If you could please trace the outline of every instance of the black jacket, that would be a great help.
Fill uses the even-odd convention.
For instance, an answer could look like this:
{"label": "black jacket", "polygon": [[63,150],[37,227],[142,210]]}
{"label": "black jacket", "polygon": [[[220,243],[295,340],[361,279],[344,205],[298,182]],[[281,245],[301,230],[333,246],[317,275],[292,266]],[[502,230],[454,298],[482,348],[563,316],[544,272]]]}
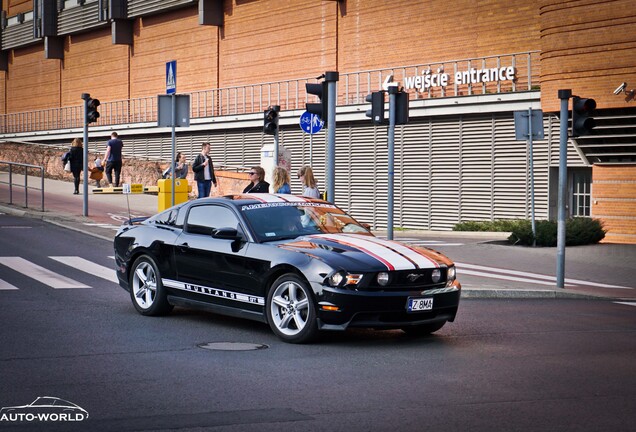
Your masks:
{"label": "black jacket", "polygon": [[75,173],[83,170],[83,147],[71,147],[70,152],[69,158],[71,167],[71,171]]}
{"label": "black jacket", "polygon": [[269,193],[269,189],[270,185],[269,183],[265,181],[260,181],[255,187],[251,182],[243,191],[243,193]]}
{"label": "black jacket", "polygon": [[[205,179],[204,168],[203,164],[205,161],[205,157],[200,153],[195,159],[192,165],[192,169],[194,173],[194,179],[197,181],[204,181]],[[211,180],[214,185],[217,183],[215,175],[212,161],[209,155],[207,157],[208,161],[208,165],[210,168]]]}

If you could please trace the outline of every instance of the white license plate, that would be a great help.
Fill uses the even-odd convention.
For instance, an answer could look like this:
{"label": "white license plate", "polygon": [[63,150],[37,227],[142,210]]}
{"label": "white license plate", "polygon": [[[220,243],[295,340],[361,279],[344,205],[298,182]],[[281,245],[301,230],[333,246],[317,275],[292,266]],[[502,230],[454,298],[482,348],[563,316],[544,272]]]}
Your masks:
{"label": "white license plate", "polygon": [[408,301],[407,310],[410,312],[424,311],[428,310],[432,310],[433,306],[433,300],[432,296],[427,298],[409,298]]}

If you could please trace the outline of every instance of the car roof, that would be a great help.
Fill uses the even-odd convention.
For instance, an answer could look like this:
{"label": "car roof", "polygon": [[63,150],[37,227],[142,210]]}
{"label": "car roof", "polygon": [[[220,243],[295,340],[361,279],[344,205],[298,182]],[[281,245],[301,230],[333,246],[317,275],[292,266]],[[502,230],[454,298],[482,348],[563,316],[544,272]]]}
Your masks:
{"label": "car roof", "polygon": [[329,203],[319,199],[287,194],[279,194],[259,193],[257,194],[235,194],[225,195],[221,197],[213,197],[195,200],[188,202],[192,204],[210,202],[230,202],[237,207],[243,205],[269,203],[284,202],[297,202],[301,203],[306,202]]}

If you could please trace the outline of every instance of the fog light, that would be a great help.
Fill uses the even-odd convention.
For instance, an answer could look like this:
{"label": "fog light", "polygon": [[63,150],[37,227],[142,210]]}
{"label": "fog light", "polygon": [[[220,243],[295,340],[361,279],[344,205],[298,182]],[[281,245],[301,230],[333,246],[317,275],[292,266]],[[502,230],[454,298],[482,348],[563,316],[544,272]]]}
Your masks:
{"label": "fog light", "polygon": [[437,283],[440,281],[441,277],[441,273],[440,269],[436,268],[435,270],[434,268],[431,274],[431,278],[433,283]]}
{"label": "fog light", "polygon": [[380,286],[386,286],[389,282],[389,274],[386,272],[379,272],[376,278],[377,282]]}

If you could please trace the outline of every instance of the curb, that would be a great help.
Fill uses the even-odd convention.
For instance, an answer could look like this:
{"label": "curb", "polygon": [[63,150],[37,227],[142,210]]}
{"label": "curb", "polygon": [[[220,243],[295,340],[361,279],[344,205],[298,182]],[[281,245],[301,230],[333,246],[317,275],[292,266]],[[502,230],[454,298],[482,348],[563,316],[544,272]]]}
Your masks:
{"label": "curb", "polygon": [[550,290],[504,289],[476,288],[466,289],[462,288],[461,298],[468,299],[577,299],[600,300],[615,300],[615,298],[600,295],[580,293],[569,290]]}

